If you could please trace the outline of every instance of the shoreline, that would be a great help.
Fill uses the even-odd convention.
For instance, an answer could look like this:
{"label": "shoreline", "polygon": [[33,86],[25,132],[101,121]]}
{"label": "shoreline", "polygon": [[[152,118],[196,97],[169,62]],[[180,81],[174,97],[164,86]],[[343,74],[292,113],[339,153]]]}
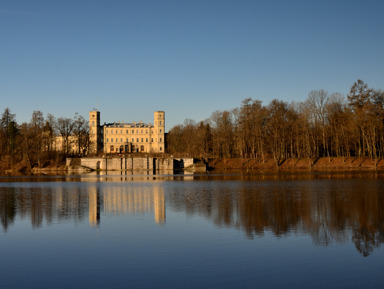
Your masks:
{"label": "shoreline", "polygon": [[[348,157],[350,158],[334,157],[323,157],[316,159],[303,158],[301,159],[289,159],[282,161],[279,167],[274,159],[266,159],[264,162],[259,159],[233,158],[215,158],[204,160],[207,170],[212,173],[219,172],[225,173],[233,170],[248,173],[252,172],[259,173],[290,172],[302,172],[309,171],[316,172],[365,171],[369,172],[376,171],[384,171],[384,159],[373,160],[370,158]],[[67,166],[61,164],[60,166],[39,167],[35,167],[29,172],[22,170],[4,170],[0,171],[0,176],[37,174],[65,174],[73,171]],[[78,170],[78,172],[88,173],[88,170]],[[203,161],[199,163],[203,166]],[[187,167],[184,171],[188,171]],[[199,172],[204,172],[200,170]]]}
{"label": "shoreline", "polygon": [[295,158],[282,161],[279,166],[274,159],[266,159],[264,162],[259,159],[243,159],[239,158],[233,159],[227,159],[221,158],[213,159],[208,162],[208,166],[214,170],[231,169],[238,169],[250,171],[262,171],[266,170],[273,171],[338,171],[346,170],[357,171],[365,170],[369,171],[384,170],[384,160],[382,159],[374,161],[370,158],[348,157],[350,158],[334,157],[320,157],[322,158],[314,159],[305,158],[299,159]]}

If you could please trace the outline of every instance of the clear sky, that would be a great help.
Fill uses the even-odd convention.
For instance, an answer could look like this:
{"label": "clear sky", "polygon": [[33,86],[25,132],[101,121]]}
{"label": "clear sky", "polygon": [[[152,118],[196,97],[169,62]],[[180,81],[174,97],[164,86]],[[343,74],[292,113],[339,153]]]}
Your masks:
{"label": "clear sky", "polygon": [[153,122],[153,112],[160,109],[166,112],[167,130],[188,118],[198,121],[208,118],[214,110],[231,109],[240,106],[242,100],[249,97],[261,100],[265,106],[274,98],[286,101],[304,101],[311,90],[324,89],[331,93],[339,92],[346,96],[353,83],[360,78],[371,87],[384,89],[384,1],[323,0],[289,1],[206,0],[174,1],[152,0],[75,0],[58,1],[46,0],[0,0],[0,112],[9,107],[19,123],[29,121],[34,110],[40,110],[45,114],[50,113],[57,117],[73,117],[76,111],[88,118],[88,112],[99,104],[102,122],[127,121]]}

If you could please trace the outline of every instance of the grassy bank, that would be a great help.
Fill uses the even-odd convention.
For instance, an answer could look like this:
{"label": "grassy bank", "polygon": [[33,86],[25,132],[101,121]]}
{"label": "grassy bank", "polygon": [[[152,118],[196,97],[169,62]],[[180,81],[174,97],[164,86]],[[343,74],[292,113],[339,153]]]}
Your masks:
{"label": "grassy bank", "polygon": [[335,157],[323,157],[316,159],[308,159],[310,158],[298,159],[294,158],[285,160],[278,165],[274,159],[266,159],[264,162],[259,159],[219,159],[221,158],[214,159],[210,159],[208,163],[209,167],[220,170],[227,169],[258,170],[284,170],[288,171],[293,170],[364,170],[384,170],[384,159],[377,160],[373,160],[370,158],[365,158],[351,157],[347,158]]}

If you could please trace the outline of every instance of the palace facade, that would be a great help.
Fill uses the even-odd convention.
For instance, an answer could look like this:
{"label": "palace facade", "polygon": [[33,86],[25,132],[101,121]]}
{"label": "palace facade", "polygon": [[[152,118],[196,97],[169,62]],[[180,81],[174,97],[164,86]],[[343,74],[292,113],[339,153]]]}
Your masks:
{"label": "palace facade", "polygon": [[100,152],[109,153],[130,153],[134,152],[149,153],[164,153],[165,149],[165,111],[158,111],[154,112],[154,123],[132,122],[133,123],[118,122],[100,124],[100,113],[97,109],[89,112],[89,128],[91,145],[90,153],[96,153]]}

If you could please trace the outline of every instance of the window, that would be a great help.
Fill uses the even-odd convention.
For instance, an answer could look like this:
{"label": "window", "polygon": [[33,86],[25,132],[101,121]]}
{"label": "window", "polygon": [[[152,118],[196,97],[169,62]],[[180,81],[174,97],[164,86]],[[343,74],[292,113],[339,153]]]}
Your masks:
{"label": "window", "polygon": [[113,138],[111,138],[111,142],[113,142]]}
{"label": "window", "polygon": [[162,129],[160,129],[160,133],[162,133]]}
{"label": "window", "polygon": [[160,151],[162,151],[162,147],[160,147]]}
{"label": "window", "polygon": [[132,142],[134,142],[134,138],[132,138]]}
{"label": "window", "polygon": [[143,139],[144,138],[141,138],[141,142],[144,142]]}
{"label": "window", "polygon": [[134,134],[134,130],[132,130],[132,134]]}
{"label": "window", "polygon": [[122,134],[123,133],[121,129],[120,133]]}
{"label": "window", "polygon": [[139,130],[136,130],[137,133],[139,133]]}
{"label": "window", "polygon": [[146,133],[148,133],[148,130],[146,130]]}
{"label": "window", "polygon": [[128,134],[128,130],[126,130],[126,134]]}
{"label": "window", "polygon": [[113,134],[113,130],[111,130],[111,134]]}
{"label": "window", "polygon": [[128,142],[128,138],[126,138],[126,142]]}
{"label": "window", "polygon": [[160,138],[160,142],[162,142],[162,138]]}
{"label": "window", "polygon": [[92,125],[94,125],[94,121],[92,121]]}
{"label": "window", "polygon": [[109,139],[107,138],[106,142],[109,142]]}
{"label": "window", "polygon": [[118,139],[116,137],[116,142],[118,142]]}
{"label": "window", "polygon": [[141,133],[143,133],[143,130],[141,130]]}
{"label": "window", "polygon": [[137,142],[139,142],[139,138],[137,138]]}
{"label": "window", "polygon": [[151,138],[151,142],[153,143],[153,138]]}
{"label": "window", "polygon": [[111,146],[110,149],[111,152],[114,152],[114,146]]}
{"label": "window", "polygon": [[162,121],[160,121],[160,125],[162,125]]}
{"label": "window", "polygon": [[146,142],[148,142],[148,138],[146,138]]}
{"label": "window", "polygon": [[121,137],[121,142],[123,142],[123,139]]}

